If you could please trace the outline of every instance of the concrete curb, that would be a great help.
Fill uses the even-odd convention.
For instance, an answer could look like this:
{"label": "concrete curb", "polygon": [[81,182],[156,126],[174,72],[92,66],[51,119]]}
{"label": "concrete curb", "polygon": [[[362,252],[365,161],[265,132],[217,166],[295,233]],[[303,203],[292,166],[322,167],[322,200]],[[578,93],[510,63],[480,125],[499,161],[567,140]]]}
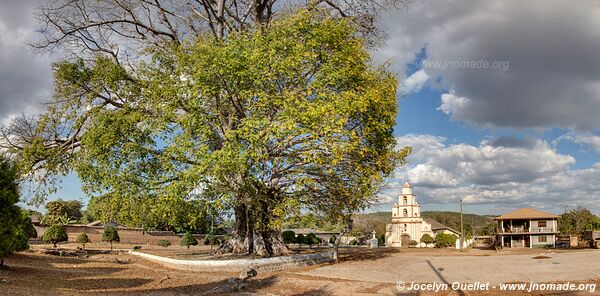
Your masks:
{"label": "concrete curb", "polygon": [[181,270],[210,271],[219,271],[238,272],[244,268],[251,267],[259,271],[278,271],[288,269],[329,262],[333,261],[329,253],[322,253],[298,255],[276,257],[272,258],[246,259],[216,260],[187,260],[170,258],[129,250],[129,254],[135,255],[161,264],[168,267]]}

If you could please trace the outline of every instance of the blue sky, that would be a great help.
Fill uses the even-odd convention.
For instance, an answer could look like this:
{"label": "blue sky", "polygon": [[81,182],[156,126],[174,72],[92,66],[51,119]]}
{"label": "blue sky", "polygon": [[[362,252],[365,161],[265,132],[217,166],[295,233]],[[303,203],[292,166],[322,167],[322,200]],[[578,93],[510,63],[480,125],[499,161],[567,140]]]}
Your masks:
{"label": "blue sky", "polygon": [[[497,214],[520,207],[531,207],[555,213],[583,205],[600,214],[600,58],[600,6],[596,0],[584,0],[573,3],[557,0],[511,1],[423,0],[411,2],[407,9],[382,14],[380,24],[387,34],[384,46],[373,50],[374,61],[379,64],[387,61],[399,79],[398,115],[394,132],[400,146],[409,145],[414,147],[406,165],[398,169],[380,195],[381,203],[370,210],[388,210],[397,198],[403,181],[410,181],[424,210],[457,210],[459,199],[465,200],[465,211],[474,213]],[[35,1],[0,2],[0,122],[4,124],[20,113],[32,114],[41,110],[39,102],[52,94],[51,62],[57,58],[50,55],[34,55],[24,43],[35,36],[35,24],[32,17]],[[62,189],[48,198],[78,199],[85,203],[87,199],[81,191],[78,177],[72,174],[63,178]],[[28,87],[22,87],[23,80],[28,82]]]}

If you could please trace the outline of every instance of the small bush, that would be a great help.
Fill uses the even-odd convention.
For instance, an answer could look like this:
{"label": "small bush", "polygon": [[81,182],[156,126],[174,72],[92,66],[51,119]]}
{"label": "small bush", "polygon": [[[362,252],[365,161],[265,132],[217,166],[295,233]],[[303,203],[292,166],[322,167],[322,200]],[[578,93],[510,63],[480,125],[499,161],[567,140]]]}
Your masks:
{"label": "small bush", "polygon": [[433,236],[432,238],[429,234],[423,234],[420,240],[421,242],[426,244],[428,245],[434,242]]}
{"label": "small bush", "polygon": [[158,247],[159,246],[164,247],[166,248],[171,245],[171,242],[168,240],[162,239],[157,242]]}
{"label": "small bush", "polygon": [[349,245],[359,245],[359,242],[358,241],[354,239],[355,240],[350,241]]}
{"label": "small bush", "polygon": [[298,234],[296,237],[295,242],[299,244],[299,246],[300,246],[306,242],[306,237],[302,234]]}
{"label": "small bush", "polygon": [[77,243],[81,243],[82,244],[82,248],[85,249],[85,244],[91,242],[88,237],[86,233],[82,233],[77,236],[76,241]]}
{"label": "small bush", "polygon": [[42,237],[44,241],[49,242],[53,244],[54,248],[56,248],[56,244],[60,242],[68,241],[68,237],[62,226],[58,225],[53,225],[44,232],[43,237]]}
{"label": "small bush", "polygon": [[183,235],[180,244],[181,246],[185,246],[189,249],[190,246],[193,245],[198,245],[198,241],[197,240],[192,234],[188,233],[187,233]]}
{"label": "small bush", "polygon": [[104,229],[104,231],[102,237],[102,241],[106,241],[110,242],[111,250],[112,252],[113,246],[113,241],[119,242],[120,240],[120,238],[118,232],[116,228],[112,226],[106,226]]}
{"label": "small bush", "polygon": [[415,247],[418,243],[416,240],[412,240],[409,242],[409,246],[411,247]]}
{"label": "small bush", "polygon": [[336,239],[337,239],[336,235],[332,235],[329,240],[330,245],[331,244],[335,244]]}
{"label": "small bush", "polygon": [[138,245],[137,245],[133,247],[133,250],[138,250],[142,249],[142,247]]}
{"label": "small bush", "polygon": [[218,245],[221,243],[219,239],[213,234],[208,234],[205,238],[203,242],[204,245]]}
{"label": "small bush", "polygon": [[455,244],[456,237],[453,235],[443,233],[439,233],[435,238],[435,246],[438,248],[444,248],[452,246]]}
{"label": "small bush", "polygon": [[289,244],[294,243],[296,239],[296,235],[294,231],[290,230],[287,230],[282,232],[282,238],[285,244]]}
{"label": "small bush", "polygon": [[314,233],[309,233],[305,238],[305,243],[309,245],[309,247],[312,247],[312,245],[319,244],[321,241],[321,239],[317,237],[318,236]]}

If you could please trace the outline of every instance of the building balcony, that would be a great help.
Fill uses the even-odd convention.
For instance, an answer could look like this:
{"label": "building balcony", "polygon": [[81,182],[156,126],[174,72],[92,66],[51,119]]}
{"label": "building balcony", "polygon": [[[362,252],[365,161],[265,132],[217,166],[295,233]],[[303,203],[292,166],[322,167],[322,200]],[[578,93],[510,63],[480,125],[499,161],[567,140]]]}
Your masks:
{"label": "building balcony", "polygon": [[559,232],[555,228],[551,227],[533,227],[529,228],[519,227],[511,227],[513,228],[503,229],[496,229],[496,233],[501,234],[526,234],[545,233],[555,233]]}

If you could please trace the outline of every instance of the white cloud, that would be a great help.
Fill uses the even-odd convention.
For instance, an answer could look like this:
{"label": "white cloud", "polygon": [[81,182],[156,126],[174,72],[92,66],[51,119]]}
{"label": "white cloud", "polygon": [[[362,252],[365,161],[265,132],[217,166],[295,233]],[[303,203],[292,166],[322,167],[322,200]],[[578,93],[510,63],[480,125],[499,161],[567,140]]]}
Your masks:
{"label": "white cloud", "polygon": [[425,84],[429,79],[428,74],[422,69],[420,69],[402,81],[400,88],[399,86],[399,91],[400,95],[407,95],[418,92],[422,89]]}
{"label": "white cloud", "polygon": [[599,136],[592,134],[578,134],[574,136],[573,141],[576,143],[581,144],[588,145],[598,153],[600,153],[600,136]]}
{"label": "white cloud", "polygon": [[409,180],[420,197],[421,203],[448,204],[457,202],[460,198],[468,204],[496,205],[501,210],[527,206],[558,212],[566,206],[571,208],[580,205],[588,207],[596,211],[600,209],[596,202],[600,197],[600,163],[586,169],[570,169],[576,161],[572,156],[558,153],[545,141],[530,138],[520,139],[507,137],[499,138],[493,141],[483,141],[476,146],[467,144],[446,144],[446,139],[438,136],[409,134],[398,138],[399,147],[409,145],[413,147],[413,154],[409,156],[407,165],[397,170],[394,181],[383,197],[388,201],[393,201],[398,197],[403,180]]}

